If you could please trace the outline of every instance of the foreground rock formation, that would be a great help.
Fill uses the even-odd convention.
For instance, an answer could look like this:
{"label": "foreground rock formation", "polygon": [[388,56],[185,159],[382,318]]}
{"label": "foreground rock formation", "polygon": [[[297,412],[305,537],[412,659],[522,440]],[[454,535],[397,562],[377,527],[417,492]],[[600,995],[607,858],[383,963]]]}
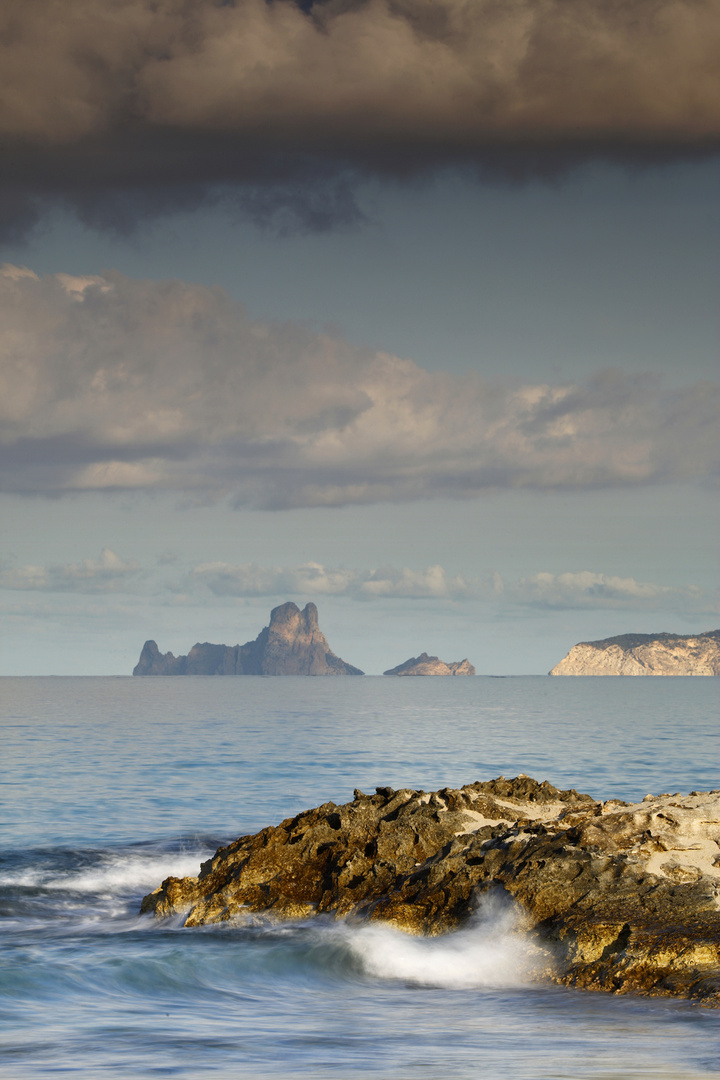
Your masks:
{"label": "foreground rock formation", "polygon": [[435,656],[430,656],[424,652],[419,656],[411,658],[394,668],[387,670],[382,674],[390,676],[437,676],[476,675],[475,667],[467,659],[457,662],[446,663],[440,660]]}
{"label": "foreground rock formation", "polygon": [[592,642],[583,642],[573,647],[564,659],[550,671],[549,675],[637,676],[656,675],[679,676],[720,676],[720,629],[693,636],[683,636],[671,634],[629,634]]}
{"label": "foreground rock formation", "polygon": [[172,653],[161,654],[154,640],[146,641],[132,675],[363,675],[362,671],[343,661],[332,652],[326,639],[319,629],[317,606],[309,602],[302,611],[291,601],[272,610],[269,626],[263,629],[256,639],[243,645],[228,646],[205,643],[196,643],[187,655],[175,657]]}
{"label": "foreground rock formation", "polygon": [[161,916],[182,914],[186,926],[253,918],[257,912],[283,920],[323,914],[385,921],[413,933],[438,934],[458,928],[472,913],[479,894],[502,887],[524,911],[528,928],[554,950],[554,979],[565,984],[608,990],[686,996],[720,1006],[720,792],[648,796],[641,803],[606,802],[521,776],[513,780],[500,779],[434,792],[380,788],[371,796],[356,790],[353,802],[340,806],[328,803],[232,843],[202,865],[198,878],[169,878],[143,901],[141,911]]}

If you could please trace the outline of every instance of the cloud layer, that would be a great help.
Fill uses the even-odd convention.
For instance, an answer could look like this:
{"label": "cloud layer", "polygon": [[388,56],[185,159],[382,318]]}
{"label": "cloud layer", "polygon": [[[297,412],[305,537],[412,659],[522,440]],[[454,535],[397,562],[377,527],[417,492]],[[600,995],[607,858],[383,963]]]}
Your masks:
{"label": "cloud layer", "polygon": [[709,383],[666,392],[655,378],[607,372],[585,384],[531,385],[425,371],[409,360],[361,349],[297,325],[253,322],[223,291],[177,282],[143,282],[109,273],[106,278],[52,275],[42,279],[22,268],[6,267],[0,277],[0,487],[5,491],[54,495],[85,491],[173,491],[196,500],[231,498],[238,504],[275,509],[445,497],[467,498],[499,488],[565,489],[636,485],[710,476],[718,472],[716,428],[720,387]]}
{"label": "cloud layer", "polygon": [[477,598],[489,591],[478,579],[448,575],[442,566],[435,565],[419,571],[405,567],[400,569],[389,566],[368,570],[326,567],[313,562],[294,567],[267,567],[254,564],[234,565],[218,562],[199,564],[192,572],[194,583],[204,585],[217,597],[240,596],[244,597],[300,595],[307,596],[342,596],[363,600],[394,598],[407,599],[436,599],[463,600]]}
{"label": "cloud layer", "polygon": [[555,574],[544,572],[524,578],[510,584],[507,590],[508,596],[513,602],[534,607],[562,609],[616,609],[653,610],[657,609],[714,613],[718,611],[717,598],[692,585],[672,587],[588,571]]}
{"label": "cloud layer", "polygon": [[22,232],[49,201],[65,201],[89,220],[124,227],[146,214],[187,205],[232,189],[258,218],[298,217],[315,229],[356,216],[351,181],[360,174],[405,176],[462,163],[516,176],[537,170],[551,172],[589,156],[631,157],[646,154],[693,154],[717,146],[720,123],[720,15],[715,0],[629,0],[620,4],[591,0],[279,0],[118,0],[110,5],[91,0],[6,0],[0,15],[0,135],[6,158],[2,196],[6,232]]}
{"label": "cloud layer", "polygon": [[387,565],[369,569],[327,566],[314,561],[294,566],[274,566],[255,563],[233,564],[218,561],[202,563],[173,578],[160,570],[144,568],[136,560],[127,560],[105,547],[98,557],[67,564],[6,566],[0,569],[0,589],[23,592],[100,594],[145,591],[161,595],[169,590],[172,595],[202,600],[203,595],[213,600],[302,597],[320,602],[325,597],[344,598],[356,601],[435,601],[492,603],[499,608],[534,608],[564,610],[593,609],[649,611],[660,610],[713,615],[719,611],[718,598],[693,585],[668,586],[589,571],[557,573],[542,572],[515,580],[504,580],[496,571],[479,576],[449,573],[439,564],[420,569]]}
{"label": "cloud layer", "polygon": [[496,572],[479,577],[448,574],[440,564],[421,570],[388,566],[369,570],[327,567],[316,562],[294,567],[269,567],[256,564],[233,565],[216,562],[197,565],[192,572],[193,583],[204,585],[217,597],[300,596],[312,597],[339,596],[368,601],[382,599],[467,601],[494,601],[501,605],[553,609],[610,609],[686,611],[709,614],[718,612],[717,598],[695,586],[666,586],[590,571],[559,573],[540,572],[529,577],[506,581]]}
{"label": "cloud layer", "polygon": [[124,560],[108,548],[103,548],[98,559],[87,558],[77,563],[47,565],[27,565],[0,569],[0,588],[23,591],[101,593],[121,591],[137,580],[142,571],[139,562]]}

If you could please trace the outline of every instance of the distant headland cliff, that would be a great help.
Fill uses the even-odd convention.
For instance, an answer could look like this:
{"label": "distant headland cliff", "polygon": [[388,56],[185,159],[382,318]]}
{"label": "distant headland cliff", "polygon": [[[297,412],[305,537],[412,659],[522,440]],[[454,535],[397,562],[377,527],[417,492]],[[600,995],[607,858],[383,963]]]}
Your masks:
{"label": "distant headland cliff", "polygon": [[628,634],[597,641],[579,643],[548,673],[552,676],[579,675],[590,676],[720,676],[720,629],[696,635],[685,636],[667,633],[653,634]]}
{"label": "distant headland cliff", "polygon": [[445,676],[476,675],[475,667],[466,659],[456,662],[447,663],[439,660],[437,656],[430,656],[424,652],[419,656],[411,658],[394,668],[387,670],[383,674],[387,676]]}
{"label": "distant headland cliff", "polygon": [[364,675],[361,670],[345,662],[333,653],[325,637],[319,629],[317,606],[309,602],[302,611],[292,601],[272,609],[269,626],[263,629],[256,639],[243,645],[228,646],[220,644],[196,643],[187,655],[175,657],[172,653],[161,654],[155,641],[147,640],[132,675],[139,676],[200,675]]}

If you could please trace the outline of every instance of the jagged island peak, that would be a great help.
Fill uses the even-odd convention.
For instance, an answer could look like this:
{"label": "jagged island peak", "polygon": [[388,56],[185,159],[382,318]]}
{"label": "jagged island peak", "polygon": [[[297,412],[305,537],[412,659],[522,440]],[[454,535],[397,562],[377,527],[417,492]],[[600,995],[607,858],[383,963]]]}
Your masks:
{"label": "jagged island peak", "polygon": [[231,646],[220,644],[196,643],[186,656],[175,656],[170,652],[161,654],[155,641],[146,640],[133,676],[202,675],[363,675],[362,671],[336,656],[319,628],[317,606],[310,601],[302,610],[291,601],[272,609],[269,625],[263,629],[255,640],[242,645]]}

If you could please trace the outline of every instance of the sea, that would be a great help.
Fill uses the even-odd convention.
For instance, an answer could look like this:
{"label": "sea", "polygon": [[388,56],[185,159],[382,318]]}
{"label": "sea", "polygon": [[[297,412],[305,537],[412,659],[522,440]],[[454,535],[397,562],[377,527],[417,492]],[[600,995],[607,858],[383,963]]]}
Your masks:
{"label": "sea", "polygon": [[191,875],[219,845],[327,801],[348,802],[356,787],[371,793],[377,785],[431,790],[520,773],[594,795],[636,801],[648,793],[718,789],[718,679],[709,678],[201,678],[5,678],[0,679],[2,737],[0,831],[0,1076],[21,1080],[50,1077],[348,1080],[511,1080],[695,1080],[720,1075],[720,1013],[680,1000],[605,994],[559,987],[541,975],[509,904],[492,897],[471,926],[442,938],[418,939],[385,927],[324,920],[183,928],[179,921],[139,915],[140,900],[168,875]]}

